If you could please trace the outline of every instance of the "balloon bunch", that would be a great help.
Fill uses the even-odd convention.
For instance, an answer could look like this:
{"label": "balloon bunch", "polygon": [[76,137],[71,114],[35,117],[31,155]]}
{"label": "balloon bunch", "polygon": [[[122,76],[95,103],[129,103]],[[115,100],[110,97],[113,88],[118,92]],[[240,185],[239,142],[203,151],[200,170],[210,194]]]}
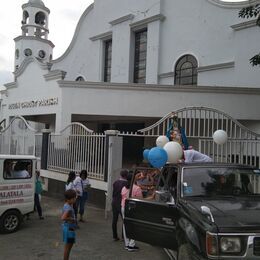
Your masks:
{"label": "balloon bunch", "polygon": [[[150,163],[153,167],[159,168],[164,166],[167,162],[172,163],[177,163],[183,156],[183,148],[178,141],[169,141],[168,137],[164,135],[161,136],[159,136],[156,140],[156,147],[154,147],[150,149],[146,149],[143,151],[143,155],[144,159]],[[226,132],[225,131],[220,129],[220,130],[215,131],[213,135],[213,140],[216,144],[221,145],[225,144],[228,140],[228,136]]]}
{"label": "balloon bunch", "polygon": [[182,158],[183,154],[183,150],[181,145],[177,142],[173,141],[169,141],[169,140],[167,136],[159,136],[156,140],[156,146],[151,149],[146,149],[143,151],[143,155],[144,159],[148,161],[153,167],[159,168],[164,166],[167,162],[172,163],[176,163]]}

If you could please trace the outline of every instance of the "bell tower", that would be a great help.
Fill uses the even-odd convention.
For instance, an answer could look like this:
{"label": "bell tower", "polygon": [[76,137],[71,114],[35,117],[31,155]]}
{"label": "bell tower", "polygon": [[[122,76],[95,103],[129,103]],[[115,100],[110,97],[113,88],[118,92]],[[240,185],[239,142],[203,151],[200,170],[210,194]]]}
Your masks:
{"label": "bell tower", "polygon": [[48,62],[52,60],[52,56],[54,45],[51,41],[48,40],[49,29],[48,28],[48,23],[50,11],[44,4],[42,0],[29,0],[28,3],[22,5],[23,14],[22,15],[22,27],[21,25],[22,34],[14,39],[15,43],[15,71],[18,70],[23,61],[27,58],[31,57],[35,57],[44,62]]}

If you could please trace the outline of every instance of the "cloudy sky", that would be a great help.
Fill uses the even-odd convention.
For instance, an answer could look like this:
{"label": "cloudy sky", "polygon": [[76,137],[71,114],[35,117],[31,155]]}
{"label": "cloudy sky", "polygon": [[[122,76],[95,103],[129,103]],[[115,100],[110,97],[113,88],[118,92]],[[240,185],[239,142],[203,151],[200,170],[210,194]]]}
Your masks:
{"label": "cloudy sky", "polygon": [[[55,45],[54,51],[53,55],[54,59],[62,55],[68,46],[72,38],[78,21],[81,15],[84,11],[94,0],[43,0],[45,4],[51,11],[49,19],[49,38]],[[0,89],[4,82],[5,83],[13,80],[12,74],[14,61],[14,43],[13,39],[21,34],[21,30],[22,10],[21,6],[29,0],[1,0],[0,3]],[[230,2],[235,0],[226,0]]]}
{"label": "cloudy sky", "polygon": [[[50,9],[49,24],[49,38],[55,45],[53,57],[57,58],[62,55],[70,43],[74,33],[77,24],[81,15],[84,11],[94,0],[43,0],[45,6]],[[0,88],[5,83],[14,80],[12,75],[14,60],[14,53],[15,45],[13,39],[21,34],[22,4],[27,3],[29,0],[1,0],[0,3]]]}

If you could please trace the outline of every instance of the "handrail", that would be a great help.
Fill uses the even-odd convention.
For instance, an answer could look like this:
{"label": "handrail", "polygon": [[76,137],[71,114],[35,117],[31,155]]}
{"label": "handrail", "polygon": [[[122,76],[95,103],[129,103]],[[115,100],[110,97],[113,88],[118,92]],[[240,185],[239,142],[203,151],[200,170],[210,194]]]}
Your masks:
{"label": "handrail", "polygon": [[16,116],[13,118],[12,119],[7,127],[5,128],[1,131],[0,132],[1,133],[3,133],[9,129],[7,128],[10,128],[13,122],[17,119],[19,119],[23,121],[28,129],[33,132],[37,132],[37,130],[31,127],[24,117],[22,116],[18,116],[20,115]]}

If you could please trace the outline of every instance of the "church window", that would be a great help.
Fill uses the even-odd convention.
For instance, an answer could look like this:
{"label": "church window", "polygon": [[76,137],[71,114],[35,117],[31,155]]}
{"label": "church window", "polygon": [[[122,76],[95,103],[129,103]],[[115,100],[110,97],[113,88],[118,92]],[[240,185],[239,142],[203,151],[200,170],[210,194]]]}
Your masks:
{"label": "church window", "polygon": [[111,80],[111,74],[112,56],[112,39],[111,39],[104,42],[104,82],[110,82]]}
{"label": "church window", "polygon": [[175,71],[174,84],[177,85],[197,85],[197,69],[198,65],[197,61],[195,57],[191,55],[184,55],[177,61],[175,67]]}
{"label": "church window", "polygon": [[146,81],[146,68],[147,48],[147,29],[145,29],[135,33],[135,47],[134,66],[134,83],[145,83]]}
{"label": "church window", "polygon": [[40,50],[38,53],[39,58],[43,59],[46,55],[45,51],[44,50]]}
{"label": "church window", "polygon": [[78,76],[76,79],[76,81],[85,81],[83,77],[82,76]]}
{"label": "church window", "polygon": [[31,56],[32,54],[32,50],[28,48],[24,50],[24,55],[27,56]]}
{"label": "church window", "polygon": [[45,20],[46,18],[44,13],[42,12],[38,12],[35,16],[35,23],[42,26],[45,25]]}
{"label": "church window", "polygon": [[19,49],[16,49],[15,52],[15,56],[17,60],[19,57]]}
{"label": "church window", "polygon": [[27,23],[29,16],[28,12],[26,11],[23,12],[23,17],[22,24],[27,24]]}

